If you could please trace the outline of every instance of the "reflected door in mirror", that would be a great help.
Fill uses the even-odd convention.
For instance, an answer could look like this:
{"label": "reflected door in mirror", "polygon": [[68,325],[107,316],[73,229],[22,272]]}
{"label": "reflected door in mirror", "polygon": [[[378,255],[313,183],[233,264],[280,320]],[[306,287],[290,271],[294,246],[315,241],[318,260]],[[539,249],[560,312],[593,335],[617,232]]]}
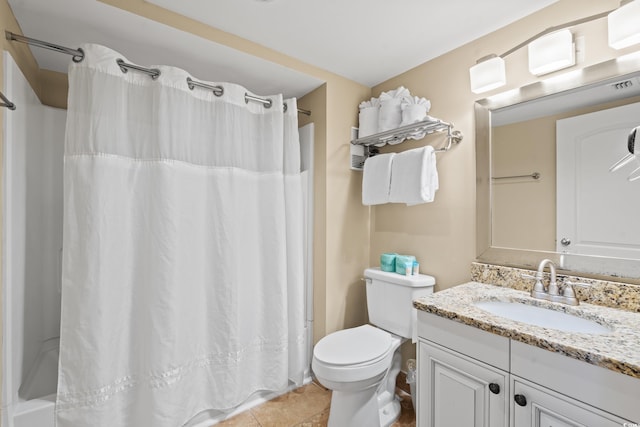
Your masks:
{"label": "reflected door in mirror", "polygon": [[640,164],[634,162],[623,170],[611,173],[608,168],[626,153],[627,146],[626,141],[629,130],[640,124],[640,102],[581,115],[557,121],[557,234],[556,243],[558,252],[577,254],[607,256],[621,258],[640,259],[640,184],[627,181],[627,174]]}

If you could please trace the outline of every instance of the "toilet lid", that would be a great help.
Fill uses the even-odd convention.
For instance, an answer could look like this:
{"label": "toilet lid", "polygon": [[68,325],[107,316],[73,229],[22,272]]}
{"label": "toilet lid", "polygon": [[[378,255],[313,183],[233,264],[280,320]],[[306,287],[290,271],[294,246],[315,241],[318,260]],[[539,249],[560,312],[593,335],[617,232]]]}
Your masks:
{"label": "toilet lid", "polygon": [[379,358],[387,353],[392,345],[392,336],[387,332],[369,325],[365,325],[359,327],[338,331],[331,334],[321,339],[314,348],[314,355],[318,360],[327,364],[342,365],[349,365],[365,363]]}

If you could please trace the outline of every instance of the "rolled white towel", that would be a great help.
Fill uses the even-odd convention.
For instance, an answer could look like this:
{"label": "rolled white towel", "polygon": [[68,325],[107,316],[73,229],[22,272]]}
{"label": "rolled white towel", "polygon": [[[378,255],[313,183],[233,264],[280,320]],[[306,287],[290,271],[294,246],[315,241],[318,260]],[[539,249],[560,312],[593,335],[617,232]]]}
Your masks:
{"label": "rolled white towel", "polygon": [[[358,137],[362,138],[373,134],[378,133],[379,120],[380,102],[379,98],[371,98],[370,100],[361,102],[359,105],[359,124]],[[381,146],[386,145],[383,143],[381,144],[377,144],[377,146]]]}
{"label": "rolled white towel", "polygon": [[389,203],[389,194],[391,182],[391,172],[393,159],[397,155],[394,153],[387,153],[368,158],[365,162],[363,173],[362,196],[362,201],[363,205],[373,205]]}
{"label": "rolled white towel", "polygon": [[402,120],[402,115],[401,104],[404,98],[410,97],[409,90],[401,86],[393,91],[383,92],[380,96],[380,107],[378,131],[381,132],[398,128]]}
{"label": "rolled white towel", "polygon": [[359,124],[358,137],[361,138],[377,133],[378,131],[379,112],[380,108],[378,107],[367,107],[359,109]]}
{"label": "rolled white towel", "polygon": [[410,206],[423,203],[432,202],[439,187],[438,175],[436,165],[436,155],[432,146],[426,146],[396,154],[393,160],[391,174],[391,185],[389,197],[389,201],[393,203],[404,203]]}
{"label": "rolled white towel", "polygon": [[366,101],[362,101],[359,105],[360,110],[361,109],[375,107],[379,107],[380,105],[380,99],[378,98],[372,97],[371,99]]}
{"label": "rolled white towel", "polygon": [[397,89],[384,92],[382,92],[380,96],[380,100],[381,102],[392,98],[397,98],[401,99],[406,97],[410,97],[410,93],[408,89],[403,86],[399,86]]}
{"label": "rolled white towel", "polygon": [[402,113],[402,119],[401,126],[407,125],[424,120],[429,112],[431,105],[430,101],[425,98],[420,98],[415,96],[413,97],[405,97],[402,101],[401,107]]}

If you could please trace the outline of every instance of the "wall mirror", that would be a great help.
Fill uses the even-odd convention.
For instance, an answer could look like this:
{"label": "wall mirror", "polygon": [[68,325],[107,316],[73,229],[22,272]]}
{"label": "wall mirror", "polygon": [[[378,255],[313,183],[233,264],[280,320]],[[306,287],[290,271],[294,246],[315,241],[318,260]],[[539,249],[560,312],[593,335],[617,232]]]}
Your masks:
{"label": "wall mirror", "polygon": [[535,268],[542,258],[552,258],[561,269],[594,276],[615,276],[635,283],[640,276],[640,180],[630,182],[627,176],[640,166],[640,157],[617,171],[610,173],[609,168],[629,151],[627,142],[629,131],[640,124],[640,55],[636,54],[601,63],[477,101],[475,105],[476,125],[477,217],[477,259],[481,262],[530,268]]}

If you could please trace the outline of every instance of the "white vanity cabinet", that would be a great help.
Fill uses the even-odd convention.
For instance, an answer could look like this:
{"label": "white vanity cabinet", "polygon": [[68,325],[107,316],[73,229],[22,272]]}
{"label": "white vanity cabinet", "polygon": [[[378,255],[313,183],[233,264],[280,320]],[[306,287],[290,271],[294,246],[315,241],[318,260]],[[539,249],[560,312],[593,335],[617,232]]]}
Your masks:
{"label": "white vanity cabinet", "polygon": [[633,426],[640,422],[640,379],[625,375],[517,341],[423,311],[418,311],[418,334],[417,427],[445,427],[454,426],[477,427],[612,427]]}
{"label": "white vanity cabinet", "polygon": [[512,393],[513,397],[511,411],[513,415],[513,427],[578,427],[583,426],[606,427],[624,427],[625,420],[563,395],[525,380],[512,376]]}
{"label": "white vanity cabinet", "polygon": [[451,351],[434,343],[420,342],[419,372],[424,373],[419,381],[422,381],[420,402],[424,421],[419,424],[431,427],[442,426],[498,427],[508,427],[508,395],[509,377],[507,372]]}

